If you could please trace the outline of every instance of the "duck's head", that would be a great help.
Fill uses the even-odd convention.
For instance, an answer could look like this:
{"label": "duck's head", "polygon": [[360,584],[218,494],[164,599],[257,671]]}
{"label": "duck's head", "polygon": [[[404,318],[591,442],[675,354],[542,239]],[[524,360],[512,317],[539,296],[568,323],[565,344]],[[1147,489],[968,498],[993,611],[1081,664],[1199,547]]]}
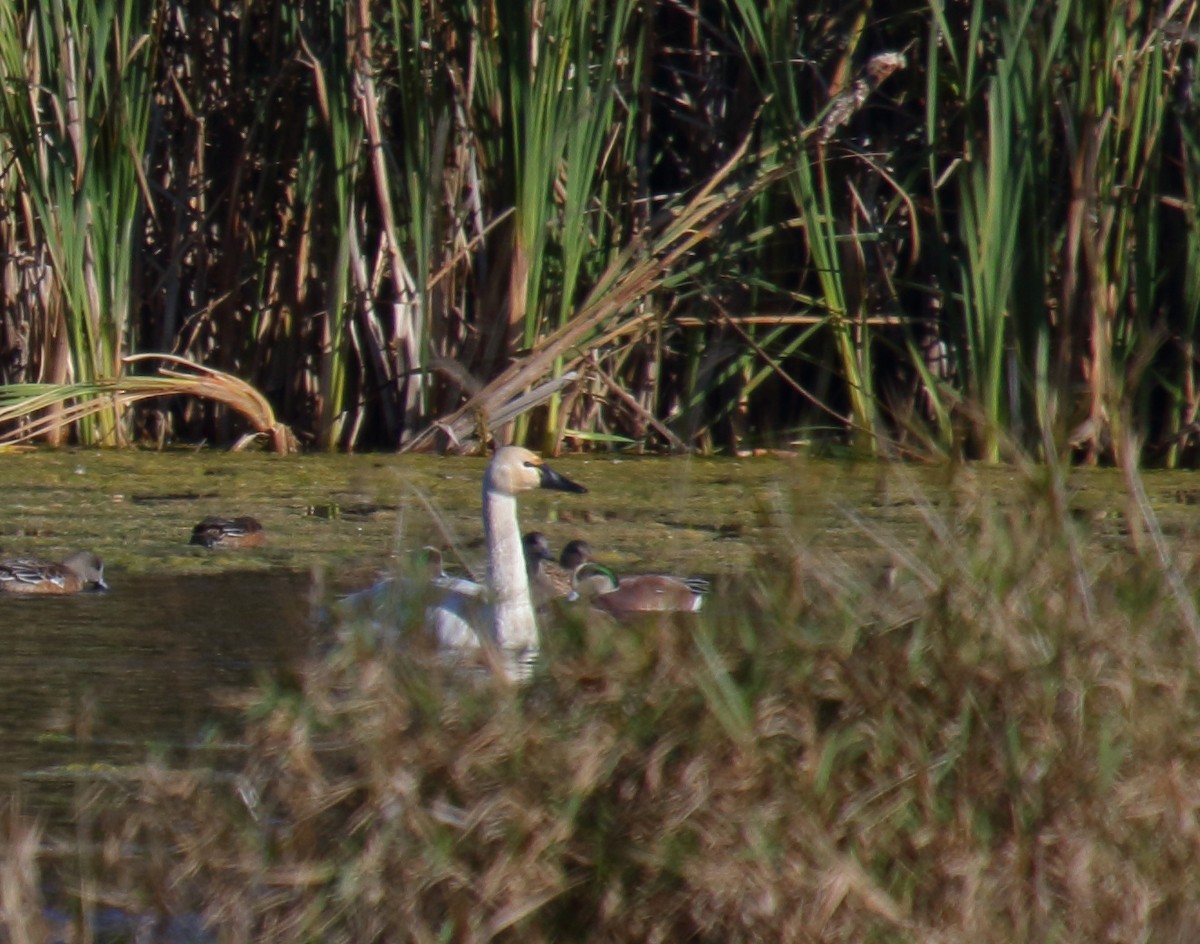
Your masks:
{"label": "duck's head", "polygon": [[553,556],[550,551],[546,536],[542,532],[536,531],[526,533],[523,537],[523,545],[527,561],[534,565],[541,560],[553,560]]}
{"label": "duck's head", "polygon": [[86,584],[93,585],[100,589],[105,590],[109,589],[103,577],[103,563],[97,555],[91,552],[79,551],[70,555],[63,560],[63,566],[75,574]]}
{"label": "duck's head", "polygon": [[581,565],[593,559],[592,549],[587,541],[580,539],[569,541],[564,547],[559,562],[562,567],[573,571]]}
{"label": "duck's head", "polygon": [[431,545],[427,545],[411,553],[411,564],[414,572],[426,574],[430,579],[435,579],[444,575],[444,559],[442,551],[438,548]]}
{"label": "duck's head", "polygon": [[485,486],[488,490],[511,496],[538,488],[543,488],[575,493],[586,493],[587,489],[551,469],[536,453],[519,446],[506,446],[498,449],[488,467],[485,479]]}

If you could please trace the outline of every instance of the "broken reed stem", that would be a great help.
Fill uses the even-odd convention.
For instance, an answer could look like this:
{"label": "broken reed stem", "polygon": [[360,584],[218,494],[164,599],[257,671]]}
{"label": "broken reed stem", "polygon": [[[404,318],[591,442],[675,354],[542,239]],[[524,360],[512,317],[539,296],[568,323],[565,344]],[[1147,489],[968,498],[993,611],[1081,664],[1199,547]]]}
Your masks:
{"label": "broken reed stem", "polygon": [[687,445],[664,424],[648,411],[612,377],[599,366],[598,359],[593,358],[590,369],[604,382],[613,395],[641,421],[655,429],[667,442],[673,451],[680,453],[689,451]]}

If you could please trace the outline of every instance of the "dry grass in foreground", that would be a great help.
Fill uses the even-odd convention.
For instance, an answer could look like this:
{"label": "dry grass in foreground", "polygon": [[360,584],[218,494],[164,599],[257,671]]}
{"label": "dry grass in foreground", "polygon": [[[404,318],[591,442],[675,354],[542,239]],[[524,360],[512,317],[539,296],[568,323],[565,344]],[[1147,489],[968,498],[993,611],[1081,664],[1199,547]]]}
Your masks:
{"label": "dry grass in foreground", "polygon": [[[220,941],[962,941],[1192,941],[1200,937],[1200,896],[1191,865],[1200,859],[1200,691],[1197,647],[1161,569],[1127,553],[1075,548],[1073,526],[1036,495],[1010,508],[977,498],[925,511],[926,532],[888,590],[835,561],[813,564],[787,547],[788,561],[733,601],[718,601],[698,625],[660,624],[633,630],[571,624],[553,635],[545,677],[520,693],[453,678],[414,656],[343,647],[312,668],[293,691],[265,692],[248,715],[244,766],[230,779],[199,771],[148,768],[136,795],[108,814],[98,896],[134,912],[205,916]],[[13,941],[40,895],[39,861],[25,826],[15,820],[0,868],[0,915]]]}

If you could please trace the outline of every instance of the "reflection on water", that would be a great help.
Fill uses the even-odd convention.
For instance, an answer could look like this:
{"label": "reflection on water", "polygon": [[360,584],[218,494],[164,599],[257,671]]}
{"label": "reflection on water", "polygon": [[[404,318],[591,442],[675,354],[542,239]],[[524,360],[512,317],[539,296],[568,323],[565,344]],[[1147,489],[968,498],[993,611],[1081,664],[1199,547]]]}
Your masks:
{"label": "reflection on water", "polygon": [[221,714],[216,695],[246,686],[264,675],[285,672],[312,649],[313,633],[308,576],[294,573],[257,571],[181,576],[115,573],[109,576],[112,592],[35,598],[0,595],[0,628],[4,642],[0,663],[0,786],[18,786],[32,807],[42,806],[83,767],[141,763],[156,749],[185,749]]}

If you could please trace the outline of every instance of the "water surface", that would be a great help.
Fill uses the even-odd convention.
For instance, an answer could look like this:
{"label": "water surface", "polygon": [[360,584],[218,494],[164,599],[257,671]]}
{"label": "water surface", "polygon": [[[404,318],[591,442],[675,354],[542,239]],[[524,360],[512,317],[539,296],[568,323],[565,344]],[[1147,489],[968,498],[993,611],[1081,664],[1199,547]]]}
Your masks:
{"label": "water surface", "polygon": [[0,779],[10,794],[18,791],[36,808],[69,803],[76,782],[121,776],[122,769],[159,755],[185,760],[213,725],[235,722],[233,709],[221,707],[229,695],[299,667],[315,643],[307,573],[230,571],[224,573],[185,575],[153,573],[122,573],[119,588],[109,593],[30,597],[0,593],[0,623],[5,637],[0,662]]}

